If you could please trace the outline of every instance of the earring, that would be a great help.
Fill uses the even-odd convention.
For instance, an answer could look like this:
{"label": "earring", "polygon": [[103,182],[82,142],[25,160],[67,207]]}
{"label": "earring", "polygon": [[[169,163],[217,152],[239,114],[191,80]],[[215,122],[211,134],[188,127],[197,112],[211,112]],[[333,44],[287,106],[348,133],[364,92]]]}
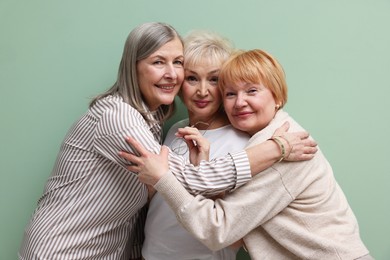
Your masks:
{"label": "earring", "polygon": [[278,103],[275,107],[275,110],[279,110],[280,106]]}

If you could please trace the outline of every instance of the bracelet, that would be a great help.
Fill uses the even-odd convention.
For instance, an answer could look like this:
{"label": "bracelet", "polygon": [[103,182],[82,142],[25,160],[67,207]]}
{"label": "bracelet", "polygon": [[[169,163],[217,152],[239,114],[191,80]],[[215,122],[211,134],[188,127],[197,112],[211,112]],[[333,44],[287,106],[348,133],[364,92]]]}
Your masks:
{"label": "bracelet", "polygon": [[285,147],[281,140],[280,141],[279,137],[273,136],[267,140],[271,140],[278,144],[279,147],[281,151],[281,155],[280,159],[277,160],[276,163],[280,162],[284,159],[286,154]]}
{"label": "bracelet", "polygon": [[290,149],[286,154],[284,158],[288,158],[290,155],[293,149],[293,147],[288,140],[288,139],[283,136],[279,136],[277,137],[281,138],[286,141],[287,144]]}

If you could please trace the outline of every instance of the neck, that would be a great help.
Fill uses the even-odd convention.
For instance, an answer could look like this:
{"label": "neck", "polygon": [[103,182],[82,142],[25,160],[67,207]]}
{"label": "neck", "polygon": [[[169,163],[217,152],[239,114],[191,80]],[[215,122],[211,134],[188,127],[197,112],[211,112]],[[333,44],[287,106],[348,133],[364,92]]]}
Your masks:
{"label": "neck", "polygon": [[196,117],[195,116],[189,117],[189,124],[190,126],[194,126],[200,130],[204,130],[208,129],[209,130],[219,128],[227,125],[230,124],[229,120],[224,112],[219,112],[221,113],[217,113],[212,116],[206,118]]}

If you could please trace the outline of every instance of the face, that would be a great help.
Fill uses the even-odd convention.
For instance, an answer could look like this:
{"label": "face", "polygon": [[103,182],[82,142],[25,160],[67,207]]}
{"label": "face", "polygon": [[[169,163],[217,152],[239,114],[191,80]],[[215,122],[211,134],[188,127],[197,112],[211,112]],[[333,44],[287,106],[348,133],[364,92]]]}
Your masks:
{"label": "face", "polygon": [[224,107],[230,121],[233,126],[238,129],[253,135],[267,126],[274,117],[276,112],[276,103],[271,91],[261,84],[257,84],[241,82],[237,84],[228,84],[224,89]]}
{"label": "face", "polygon": [[146,58],[137,62],[137,69],[138,83],[145,102],[152,111],[157,109],[161,105],[168,105],[173,103],[175,97],[179,90],[183,80],[184,75],[183,62],[183,46],[181,42],[177,37],[161,47],[156,51]]}
{"label": "face", "polygon": [[[199,121],[208,122],[214,119],[222,103],[222,98],[217,85],[220,66],[221,64],[214,63],[207,61],[203,61],[193,66],[185,67],[185,78],[182,87],[182,99],[187,108],[191,125]],[[200,128],[203,126],[196,126]]]}

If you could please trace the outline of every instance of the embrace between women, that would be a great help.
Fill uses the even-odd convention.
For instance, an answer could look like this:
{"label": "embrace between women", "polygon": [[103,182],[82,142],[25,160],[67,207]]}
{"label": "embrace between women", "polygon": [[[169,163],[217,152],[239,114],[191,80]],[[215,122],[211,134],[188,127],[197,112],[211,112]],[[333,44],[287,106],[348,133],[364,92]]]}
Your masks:
{"label": "embrace between women", "polygon": [[[206,253],[206,258],[199,257],[194,259],[224,259],[223,254],[234,255],[236,249],[226,247],[244,238],[243,242],[254,259],[264,259],[264,254],[274,258],[283,255],[287,258],[301,258],[299,249],[315,258],[313,247],[306,239],[310,235],[318,253],[349,259],[359,258],[369,253],[359,239],[356,220],[337,186],[335,198],[340,199],[347,212],[345,216],[334,207],[345,228],[338,232],[338,222],[329,219],[328,235],[308,229],[298,241],[287,223],[281,227],[280,216],[285,216],[285,221],[293,219],[285,210],[298,199],[297,189],[307,189],[304,179],[318,177],[316,173],[301,173],[326,166],[330,171],[315,143],[281,108],[285,102],[283,96],[271,96],[275,102],[273,109],[276,123],[267,122],[268,118],[262,121],[262,114],[247,126],[245,118],[252,117],[243,115],[237,117],[238,123],[232,120],[227,104],[244,95],[254,98],[260,89],[240,90],[248,85],[261,85],[261,90],[270,90],[262,78],[257,82],[247,79],[236,82],[235,74],[226,67],[226,84],[220,82],[219,68],[227,57],[209,61],[214,63],[202,71],[195,60],[185,75],[186,60],[180,36],[170,25],[159,23],[146,23],[137,27],[130,33],[125,45],[116,83],[109,90],[93,99],[88,110],[70,129],[62,145],[55,165],[32,217],[26,228],[19,254],[19,259],[141,259],[141,250],[143,241],[148,197],[152,197],[153,190],[141,183],[139,179],[154,186],[178,215],[181,223],[197,238],[212,250],[202,248]],[[240,140],[239,148],[232,144],[214,155],[211,143],[211,161],[204,160],[208,155],[208,144],[195,128],[184,128],[182,134],[196,142],[186,141],[190,148],[192,161],[200,164],[196,166],[189,162],[187,154],[179,155],[169,150],[169,163],[164,147],[162,156],[150,156],[161,152],[162,124],[174,112],[174,98],[182,85],[184,78],[182,97],[189,110],[189,124],[204,129],[204,137],[221,128],[224,135]],[[191,84],[198,85],[203,73],[214,73],[208,80],[216,87],[220,85],[229,122],[221,107],[221,95],[215,91],[216,103],[206,100],[208,89],[198,98],[194,114],[184,98],[191,96],[184,87]],[[235,221],[233,226],[229,221],[214,234],[216,216],[212,212],[205,218],[211,204],[221,220],[220,214],[226,210],[225,218]],[[249,202],[247,192],[253,192],[256,203],[256,209],[241,208]],[[237,214],[246,210],[258,212],[244,216],[237,221]],[[276,173],[287,185],[283,191],[275,178]],[[151,165],[153,159],[161,160],[156,171]],[[235,130],[232,126],[252,136],[248,146],[244,149],[248,138],[245,133]],[[119,151],[136,152],[140,150],[140,158]],[[225,192],[223,199],[210,200],[205,198],[217,196]],[[267,233],[267,225],[280,233]],[[208,115],[199,113],[202,108],[210,109]],[[286,121],[290,122],[292,129],[287,133]],[[332,245],[345,241],[345,247]],[[123,140],[130,136],[131,146]],[[217,110],[208,108],[209,104],[216,106]],[[135,165],[130,165],[126,158],[134,161]],[[193,227],[201,224],[201,232]],[[151,200],[151,204],[158,198],[156,194]],[[257,131],[264,129],[269,129],[263,134]],[[215,66],[212,71],[207,71],[210,66]],[[231,142],[230,138],[220,142]],[[292,186],[300,181],[299,187]],[[213,255],[220,249],[221,254]],[[278,235],[284,236],[280,242]],[[156,172],[160,179],[157,183]]]}

